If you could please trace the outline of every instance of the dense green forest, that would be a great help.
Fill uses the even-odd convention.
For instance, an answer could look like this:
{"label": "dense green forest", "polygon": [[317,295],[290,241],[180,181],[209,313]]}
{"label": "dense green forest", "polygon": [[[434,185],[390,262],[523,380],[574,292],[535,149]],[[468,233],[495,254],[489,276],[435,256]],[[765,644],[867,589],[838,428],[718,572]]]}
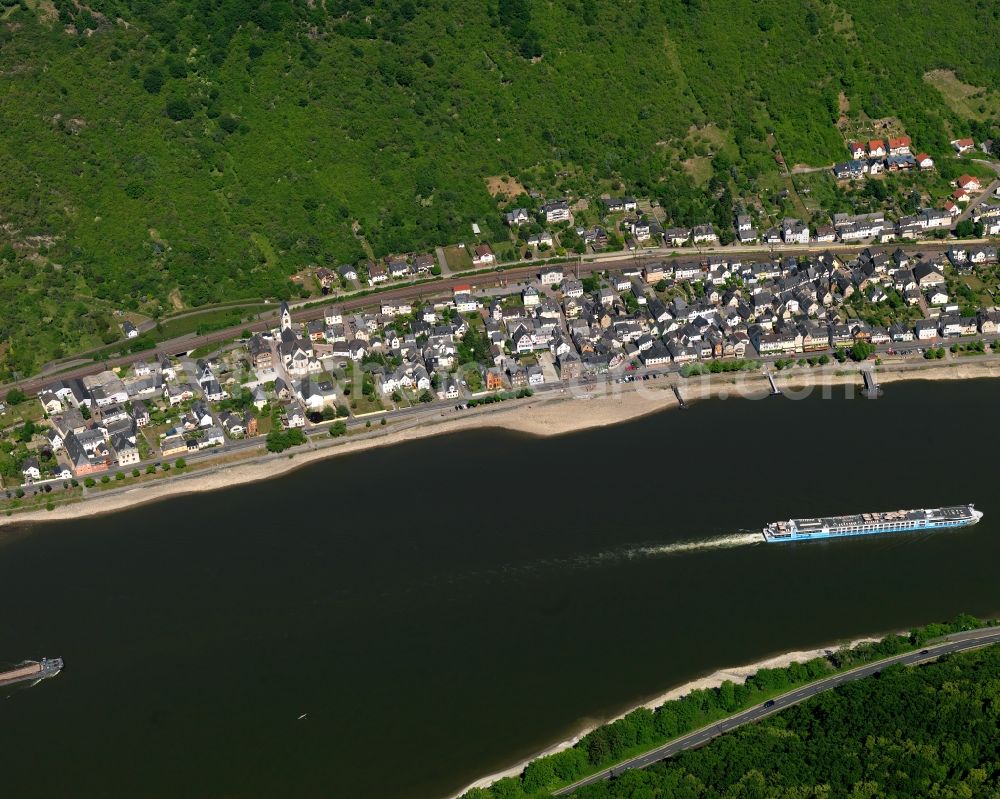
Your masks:
{"label": "dense green forest", "polygon": [[619,778],[576,792],[578,799],[794,799],[809,797],[923,797],[997,799],[1000,789],[1000,645],[945,658],[939,662],[913,668],[890,666],[878,676],[846,685],[787,710],[766,721],[741,728],[703,747],[645,770],[628,771]]}
{"label": "dense green forest", "polygon": [[461,799],[538,799],[549,796],[549,792],[595,773],[612,768],[631,757],[648,752],[658,746],[761,703],[769,698],[830,675],[922,647],[928,641],[953,633],[997,624],[963,614],[948,623],[933,623],[913,630],[907,635],[889,635],[879,640],[837,650],[826,656],[780,668],[761,669],[741,683],[725,682],[716,688],[694,690],[677,699],[665,702],[654,710],[641,707],[612,722],[599,726],[585,735],[572,747],[533,760],[519,776],[504,778],[485,789],[471,789]]}
{"label": "dense green forest", "polygon": [[[758,180],[775,173],[774,147],[790,162],[825,164],[844,157],[843,137],[835,125],[845,101],[851,114],[896,115],[924,150],[944,153],[950,137],[994,124],[988,93],[1000,88],[1000,11],[995,3],[891,2],[876,14],[858,0],[618,0],[19,0],[0,0],[0,97],[5,117],[0,139],[0,293],[0,376],[29,371],[53,355],[99,345],[118,333],[110,312],[126,309],[153,315],[224,300],[288,297],[296,290],[288,277],[308,264],[329,264],[433,247],[467,237],[474,220],[487,240],[502,236],[499,202],[487,190],[487,178],[510,175],[550,196],[620,190],[658,198],[675,224],[729,219],[733,198],[753,191]],[[960,116],[922,76],[928,69],[953,69],[962,82],[987,92],[981,106]],[[709,171],[708,192],[689,166],[701,157]]]}

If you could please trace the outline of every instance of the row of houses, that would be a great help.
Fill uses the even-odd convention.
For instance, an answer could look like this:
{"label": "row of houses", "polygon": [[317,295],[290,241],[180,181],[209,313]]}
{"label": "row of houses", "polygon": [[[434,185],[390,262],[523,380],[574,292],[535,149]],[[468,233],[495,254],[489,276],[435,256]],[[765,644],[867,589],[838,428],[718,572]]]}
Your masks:
{"label": "row of houses", "polygon": [[[708,358],[744,356],[751,347],[762,355],[821,350],[867,340],[878,343],[924,337],[931,328],[946,336],[969,330],[968,319],[957,327],[951,321],[959,309],[947,295],[944,272],[997,262],[996,248],[955,246],[940,256],[914,259],[899,248],[891,253],[869,247],[849,261],[829,252],[802,260],[791,257],[745,263],[735,254],[628,265],[610,273],[596,290],[586,291],[582,282],[558,267],[542,268],[535,281],[521,290],[518,303],[495,297],[486,302],[474,296],[469,286],[457,286],[449,303],[415,309],[408,303],[383,304],[380,314],[356,315],[345,323],[341,312],[329,311],[323,321],[331,338],[356,337],[355,361],[375,352],[388,356],[391,363],[366,366],[384,395],[403,389],[436,390],[440,398],[460,393],[455,373],[459,344],[470,328],[462,314],[479,311],[489,343],[489,355],[480,366],[484,385],[489,389],[544,383],[544,370],[531,360],[548,353],[563,379],[599,373],[631,361],[649,366]],[[885,302],[896,293],[908,307],[926,306],[932,318],[918,325],[901,322],[885,329],[845,321],[839,306],[859,291],[869,303]],[[873,230],[885,221],[881,214],[861,216],[837,215],[833,220],[837,231]],[[697,285],[697,297],[676,290],[684,284]],[[787,230],[798,231],[798,220],[784,220]],[[406,315],[406,327],[389,323]]]}
{"label": "row of houses", "polygon": [[[160,434],[159,449],[163,456],[194,452],[223,444],[226,437],[237,438],[256,434],[256,419],[252,414],[228,412],[216,415],[210,406],[230,398],[212,364],[203,360],[188,364],[186,375],[167,357],[153,362],[138,360],[122,374],[106,371],[81,378],[54,381],[38,393],[38,398],[49,420],[45,433],[48,449],[58,457],[61,475],[64,468],[77,477],[134,465],[140,461],[139,430],[150,424],[151,411],[160,407],[177,408],[178,420],[174,427]],[[267,401],[259,387],[254,394],[255,405],[260,409]],[[37,480],[32,471],[30,479]]]}

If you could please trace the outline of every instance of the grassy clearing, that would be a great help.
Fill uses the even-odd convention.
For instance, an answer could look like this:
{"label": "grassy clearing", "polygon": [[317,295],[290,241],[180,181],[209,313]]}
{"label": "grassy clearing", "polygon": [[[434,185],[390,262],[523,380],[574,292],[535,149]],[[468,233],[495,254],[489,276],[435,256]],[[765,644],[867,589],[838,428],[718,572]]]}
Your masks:
{"label": "grassy clearing", "polygon": [[156,340],[165,340],[201,331],[206,332],[239,324],[266,310],[273,310],[273,306],[261,305],[242,306],[211,310],[201,313],[186,315],[180,318],[164,320],[155,331]]}
{"label": "grassy clearing", "polygon": [[472,269],[473,267],[472,259],[467,247],[463,247],[456,245],[444,247],[445,258],[450,270],[455,271],[462,271]]}
{"label": "grassy clearing", "polygon": [[985,88],[968,84],[959,79],[952,69],[937,69],[926,72],[922,77],[925,81],[939,91],[945,102],[954,112],[964,118],[984,120],[1000,113],[1000,95]]}

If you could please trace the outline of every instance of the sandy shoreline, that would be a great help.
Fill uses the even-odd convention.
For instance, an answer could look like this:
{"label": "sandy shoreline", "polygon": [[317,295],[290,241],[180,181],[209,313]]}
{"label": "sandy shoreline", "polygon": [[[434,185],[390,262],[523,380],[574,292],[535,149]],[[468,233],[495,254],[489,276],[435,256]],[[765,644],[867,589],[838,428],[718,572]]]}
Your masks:
{"label": "sandy shoreline", "polygon": [[[435,436],[473,429],[502,429],[542,437],[559,435],[633,420],[678,405],[667,378],[636,384],[602,386],[588,394],[568,389],[565,395],[508,402],[499,407],[487,406],[457,417],[452,410],[442,411],[440,418],[424,421],[411,427],[359,436],[355,439],[300,448],[287,456],[259,456],[243,462],[141,485],[106,496],[97,495],[50,511],[36,510],[0,516],[0,526],[43,521],[72,519],[108,513],[140,504],[188,494],[221,489],[283,475],[318,460]],[[706,398],[760,398],[767,395],[767,381],[760,373],[737,373],[705,376],[678,380],[684,400],[689,403]],[[978,362],[966,360],[936,365],[905,364],[896,370],[888,363],[877,370],[877,379],[883,384],[904,380],[946,380],[980,378],[1000,378],[1000,361]],[[819,390],[833,394],[835,387],[860,385],[860,376],[842,366],[819,369],[799,369],[774,375],[787,396],[795,398]]]}
{"label": "sandy shoreline", "polygon": [[695,690],[717,687],[727,680],[740,684],[762,668],[784,668],[795,662],[801,663],[817,657],[826,656],[841,648],[853,647],[861,643],[879,641],[882,636],[855,639],[845,644],[835,644],[810,650],[788,652],[747,665],[722,668],[710,674],[671,689],[645,702],[634,706],[614,717],[590,724],[581,729],[570,738],[548,747],[510,767],[479,779],[452,795],[451,799],[455,799],[473,788],[484,788],[501,779],[519,775],[529,763],[540,757],[557,753],[571,747],[587,734],[598,727],[619,719],[636,709],[643,707],[653,710],[665,702],[679,698]]}

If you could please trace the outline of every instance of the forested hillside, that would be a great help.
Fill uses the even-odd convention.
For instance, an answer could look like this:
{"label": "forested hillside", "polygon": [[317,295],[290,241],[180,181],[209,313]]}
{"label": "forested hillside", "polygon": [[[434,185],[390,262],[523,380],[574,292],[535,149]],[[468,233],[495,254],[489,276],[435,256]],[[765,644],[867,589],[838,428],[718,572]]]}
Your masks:
{"label": "forested hillside", "polygon": [[[30,370],[49,357],[115,338],[114,309],[140,310],[148,316],[229,299],[287,297],[294,289],[287,277],[307,264],[332,264],[455,242],[477,221],[486,240],[501,233],[498,202],[487,190],[488,177],[509,175],[550,196],[620,190],[659,199],[677,225],[701,221],[775,172],[774,147],[791,163],[825,164],[844,157],[843,138],[834,125],[841,113],[897,116],[923,148],[937,154],[951,137],[996,121],[988,110],[959,116],[923,77],[929,69],[953,70],[965,85],[1000,90],[1000,27],[997,3],[889,0],[876,11],[859,0],[336,0],[1,0],[0,99],[5,120],[0,134],[0,377]],[[700,157],[713,179],[708,185],[689,166]],[[692,128],[710,130],[710,161]]]}
{"label": "forested hillside", "polygon": [[791,799],[795,797],[972,797],[994,799],[1000,796],[1000,646],[947,658],[941,662],[917,668],[889,667],[878,677],[848,684],[785,711],[767,721],[745,727],[706,746],[646,770],[629,771],[616,780],[577,791],[578,799],[744,799]]}

